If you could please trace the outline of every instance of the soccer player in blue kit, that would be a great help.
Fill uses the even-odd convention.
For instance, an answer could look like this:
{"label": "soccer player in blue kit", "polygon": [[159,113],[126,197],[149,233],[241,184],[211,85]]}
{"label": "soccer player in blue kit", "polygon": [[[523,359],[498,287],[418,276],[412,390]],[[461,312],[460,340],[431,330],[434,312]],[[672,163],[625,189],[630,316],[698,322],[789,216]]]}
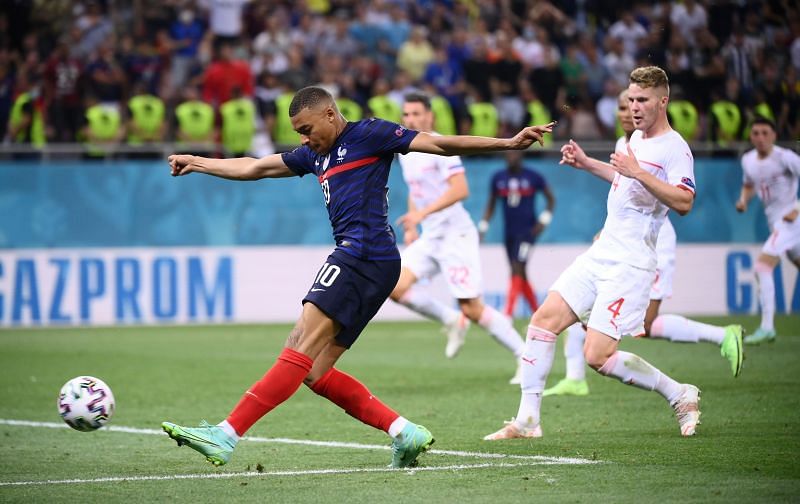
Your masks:
{"label": "soccer player in blue kit", "polygon": [[333,229],[336,246],[320,269],[303,301],[302,313],[277,360],[264,376],[247,390],[226,419],[217,425],[203,424],[194,428],[163,422],[162,427],[172,439],[201,453],[213,464],[219,466],[228,462],[238,441],[255,422],[293,395],[303,383],[362,422],[385,432],[392,438],[392,467],[412,467],[433,442],[433,436],[425,427],[412,423],[378,400],[359,380],[333,367],[341,355],[352,345],[395,287],[400,274],[400,258],[393,231],[388,222],[388,175],[394,154],[415,151],[443,155],[457,155],[527,148],[552,131],[553,123],[525,128],[512,138],[504,139],[469,136],[436,136],[407,129],[397,124],[373,118],[356,122],[347,122],[338,109],[331,95],[322,88],[312,86],[298,90],[290,105],[289,114],[293,127],[300,135],[302,146],[290,152],[255,158],[211,159],[188,155],[171,155],[169,161],[173,177],[198,172],[235,180],[249,180],[314,175],[319,182]]}
{"label": "soccer player in blue kit", "polygon": [[[522,165],[522,153],[518,151],[511,151],[506,154],[507,158],[507,169],[499,171],[492,176],[489,201],[478,227],[482,237],[487,231],[498,199],[502,201],[504,221],[504,242],[511,270],[511,281],[509,287],[505,312],[510,318],[513,314],[517,297],[521,294],[525,297],[532,311],[538,310],[538,302],[533,289],[527,278],[526,265],[532,247],[539,235],[552,220],[552,213],[555,206],[555,197],[543,177],[537,172]],[[544,194],[547,207],[537,217],[534,207],[536,193]]]}

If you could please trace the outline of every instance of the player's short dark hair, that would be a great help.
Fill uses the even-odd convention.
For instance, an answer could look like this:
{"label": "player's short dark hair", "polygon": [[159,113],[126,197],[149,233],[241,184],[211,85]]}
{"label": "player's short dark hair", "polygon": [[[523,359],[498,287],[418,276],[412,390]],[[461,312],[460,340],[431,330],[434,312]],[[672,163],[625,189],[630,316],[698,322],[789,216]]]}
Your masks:
{"label": "player's short dark hair", "polygon": [[421,103],[426,110],[431,110],[431,102],[430,98],[427,94],[416,92],[412,92],[414,93],[409,93],[404,96],[405,103]]}
{"label": "player's short dark hair", "polygon": [[751,127],[757,125],[766,125],[770,127],[774,131],[776,131],[776,126],[774,121],[764,116],[759,115],[755,117],[751,123]]}
{"label": "player's short dark hair", "polygon": [[630,74],[630,83],[635,84],[643,88],[649,88],[653,87],[666,89],[668,95],[669,93],[669,80],[665,71],[659,67],[655,66],[647,66],[634,69]]}
{"label": "player's short dark hair", "polygon": [[323,88],[315,86],[309,86],[303,88],[296,92],[290,104],[289,111],[289,117],[293,117],[306,108],[312,108],[322,103],[335,103],[331,94]]}

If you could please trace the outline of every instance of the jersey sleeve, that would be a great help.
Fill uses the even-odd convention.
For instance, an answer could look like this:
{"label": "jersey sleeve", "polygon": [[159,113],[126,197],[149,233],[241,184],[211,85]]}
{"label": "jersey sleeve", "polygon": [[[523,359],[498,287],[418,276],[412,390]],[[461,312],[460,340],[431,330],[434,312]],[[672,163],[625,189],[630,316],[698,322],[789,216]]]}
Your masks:
{"label": "jersey sleeve", "polygon": [[792,150],[786,149],[783,152],[783,162],[785,167],[792,173],[796,176],[800,176],[800,156]]}
{"label": "jersey sleeve", "polygon": [[371,142],[377,152],[384,153],[397,153],[404,154],[408,153],[411,141],[415,138],[418,133],[417,131],[408,129],[401,125],[391,122],[375,118],[369,120],[370,124],[369,133]]}
{"label": "jersey sleeve", "polygon": [[753,187],[754,183],[753,179],[750,175],[747,168],[747,153],[741,158],[742,174],[742,182],[744,186],[749,187]]}
{"label": "jersey sleeve", "polygon": [[686,143],[684,142],[680,145],[676,145],[672,151],[666,169],[668,183],[690,192],[694,195],[696,191],[694,172],[694,159],[690,149]]}
{"label": "jersey sleeve", "polygon": [[313,172],[313,155],[311,150],[307,146],[302,146],[281,154],[284,164],[293,172],[300,177]]}
{"label": "jersey sleeve", "polygon": [[446,180],[453,175],[460,173],[464,173],[465,170],[461,158],[458,156],[436,156],[437,164],[438,169],[442,178]]}

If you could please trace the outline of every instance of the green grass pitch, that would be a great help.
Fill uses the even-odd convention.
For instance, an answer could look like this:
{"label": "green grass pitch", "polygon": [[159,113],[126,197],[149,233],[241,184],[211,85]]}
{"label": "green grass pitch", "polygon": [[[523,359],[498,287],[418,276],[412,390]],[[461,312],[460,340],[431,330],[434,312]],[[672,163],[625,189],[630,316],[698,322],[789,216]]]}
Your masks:
{"label": "green grass pitch", "polygon": [[[800,316],[778,317],[778,341],[748,349],[742,376],[734,379],[715,345],[674,344],[663,341],[624,340],[621,348],[637,353],[673,377],[701,387],[702,423],[695,438],[682,439],[672,411],[661,397],[588,372],[591,394],[585,398],[557,397],[543,400],[543,439],[485,442],[480,439],[516,413],[520,389],[506,384],[515,369],[512,357],[479,329],[472,328],[463,351],[454,361],[443,358],[444,338],[433,323],[373,323],[339,365],[365,382],[373,393],[413,421],[426,425],[437,437],[433,452],[422,457],[420,470],[387,470],[389,437],[358,422],[305,388],[257,424],[249,434],[261,440],[242,440],[230,464],[216,469],[187,447],[179,448],[157,429],[163,420],[192,425],[204,418],[213,423],[223,419],[241,395],[274,361],[288,332],[288,325],[149,328],[145,327],[0,331],[0,447],[0,502],[349,502],[758,502],[796,501],[800,495]],[[56,396],[63,382],[82,373],[100,377],[114,389],[117,409],[109,429],[84,434],[62,427],[56,408]],[[752,330],[758,322],[755,317],[703,318],[717,324],[740,322]],[[563,376],[562,340],[549,384]],[[349,443],[353,445],[313,443],[307,441]]]}

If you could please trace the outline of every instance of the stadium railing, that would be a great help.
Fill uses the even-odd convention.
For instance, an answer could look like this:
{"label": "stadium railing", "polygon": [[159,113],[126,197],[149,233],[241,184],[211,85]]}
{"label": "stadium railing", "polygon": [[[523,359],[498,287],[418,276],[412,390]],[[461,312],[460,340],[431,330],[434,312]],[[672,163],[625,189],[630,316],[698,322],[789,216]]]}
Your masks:
{"label": "stadium railing", "polygon": [[[0,145],[0,159],[36,159],[45,161],[53,159],[95,159],[102,160],[106,158],[164,158],[175,153],[211,153],[223,156],[225,152],[221,144],[191,144],[167,142],[134,146],[123,144],[102,147],[106,154],[101,156],[90,156],[86,146],[79,143],[50,143],[43,147],[39,148],[30,145],[7,143]],[[693,142],[690,146],[695,157],[737,157],[753,147],[749,142],[738,142],[722,147],[711,142]],[[615,141],[580,141],[581,146],[588,154],[605,157],[614,147]],[[528,150],[532,154],[547,156],[559,156],[562,139],[547,147],[534,147]],[[800,152],[800,140],[794,141],[780,141],[775,144]],[[292,145],[276,145],[276,152],[282,152],[297,147]]]}

